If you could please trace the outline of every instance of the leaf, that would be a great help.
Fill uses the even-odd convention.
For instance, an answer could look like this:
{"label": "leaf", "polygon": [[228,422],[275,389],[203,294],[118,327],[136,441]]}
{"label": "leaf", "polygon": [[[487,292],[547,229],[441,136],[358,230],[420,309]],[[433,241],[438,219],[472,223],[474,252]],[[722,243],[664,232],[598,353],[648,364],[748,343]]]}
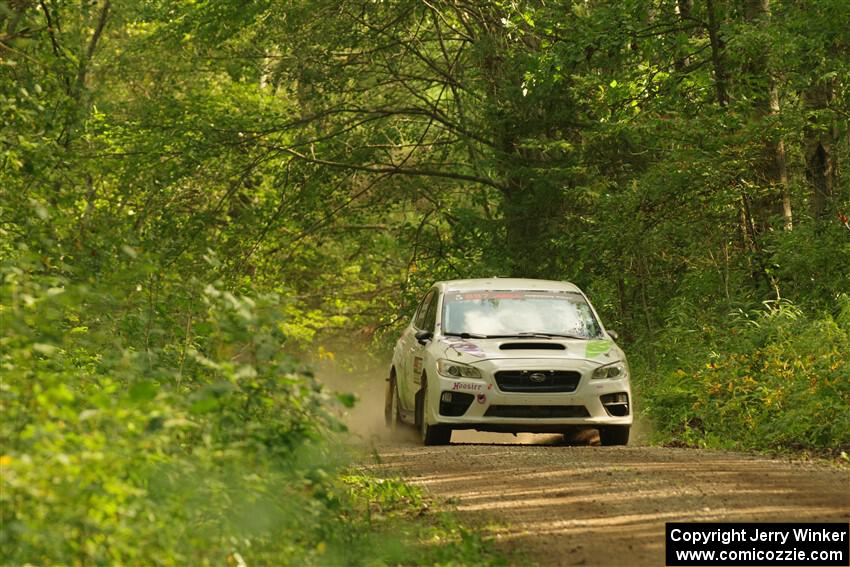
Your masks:
{"label": "leaf", "polygon": [[353,408],[357,401],[358,401],[358,397],[353,393],[336,393],[336,397],[337,401],[347,408]]}
{"label": "leaf", "polygon": [[50,356],[54,354],[58,349],[58,347],[49,344],[41,343],[35,343],[32,348],[36,352],[46,356]]}
{"label": "leaf", "polygon": [[203,414],[213,410],[219,407],[219,401],[214,397],[208,396],[195,401],[190,407],[190,412],[194,414]]}
{"label": "leaf", "polygon": [[154,398],[158,391],[158,384],[152,381],[146,380],[148,381],[140,381],[133,384],[130,388],[129,393],[130,399],[136,402],[141,402],[148,401]]}

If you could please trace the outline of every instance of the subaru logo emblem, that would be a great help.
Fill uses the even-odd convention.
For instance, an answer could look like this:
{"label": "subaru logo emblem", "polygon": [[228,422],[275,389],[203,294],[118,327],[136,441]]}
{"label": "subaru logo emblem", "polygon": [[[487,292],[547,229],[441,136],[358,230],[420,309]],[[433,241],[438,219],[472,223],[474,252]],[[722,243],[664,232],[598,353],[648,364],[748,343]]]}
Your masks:
{"label": "subaru logo emblem", "polygon": [[530,381],[536,383],[541,383],[545,382],[547,378],[546,374],[539,372],[534,372],[536,373],[532,373],[529,377]]}

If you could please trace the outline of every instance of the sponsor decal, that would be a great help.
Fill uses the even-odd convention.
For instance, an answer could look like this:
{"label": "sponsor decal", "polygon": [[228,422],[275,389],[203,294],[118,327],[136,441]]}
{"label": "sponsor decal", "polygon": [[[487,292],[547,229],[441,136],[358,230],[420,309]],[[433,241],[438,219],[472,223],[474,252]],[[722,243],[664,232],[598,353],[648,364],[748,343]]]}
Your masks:
{"label": "sponsor decal", "polygon": [[422,371],[423,359],[422,357],[414,357],[413,364],[413,368],[414,374],[418,376],[421,372]]}
{"label": "sponsor decal", "polygon": [[474,301],[488,299],[520,299],[526,296],[525,294],[520,292],[476,292],[474,293],[470,293],[458,294],[453,298],[457,301]]}
{"label": "sponsor decal", "polygon": [[486,401],[486,394],[482,393],[479,393],[476,398],[478,403],[480,404],[484,404]]}
{"label": "sponsor decal", "polygon": [[549,290],[539,290],[535,291],[479,291],[463,293],[464,292],[455,292],[454,295],[447,297],[453,301],[475,301],[499,299],[569,299],[576,295],[574,292]]}
{"label": "sponsor decal", "polygon": [[482,384],[471,383],[459,382],[454,382],[452,386],[452,390],[459,391],[477,391],[483,388]]}
{"label": "sponsor decal", "polygon": [[606,353],[611,350],[613,343],[607,340],[589,340],[586,344],[586,358],[594,358]]}
{"label": "sponsor decal", "polygon": [[485,354],[478,345],[468,342],[457,342],[459,343],[453,343],[450,347],[460,354],[461,353],[465,353],[477,357],[484,357]]}

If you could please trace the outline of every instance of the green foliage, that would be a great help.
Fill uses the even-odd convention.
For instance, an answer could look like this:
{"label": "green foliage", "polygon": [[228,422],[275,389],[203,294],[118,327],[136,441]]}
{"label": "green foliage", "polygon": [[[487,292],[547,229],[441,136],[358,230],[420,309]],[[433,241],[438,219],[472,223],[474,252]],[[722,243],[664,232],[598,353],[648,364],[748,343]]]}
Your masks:
{"label": "green foliage", "polygon": [[[208,284],[200,294],[187,334],[141,349],[135,329],[127,336],[110,325],[99,305],[128,308],[106,290],[75,285],[58,278],[44,279],[9,265],[3,268],[0,301],[4,331],[0,351],[3,378],[0,393],[2,455],[0,561],[10,564],[59,564],[71,562],[148,565],[270,563],[284,565],[378,565],[408,562],[422,538],[444,538],[446,546],[420,557],[418,564],[496,563],[475,535],[455,524],[449,515],[432,526],[419,526],[414,519],[424,506],[421,492],[401,482],[341,474],[346,456],[333,448],[343,428],[331,414],[332,401],[309,372],[300,368],[281,348],[291,324],[279,296],[271,294],[235,295]],[[378,541],[385,530],[404,532],[404,537]],[[405,529],[387,522],[391,516],[400,518]],[[150,329],[150,336],[163,336],[165,329]]]}
{"label": "green foliage", "polygon": [[[825,0],[815,7],[779,0],[765,14],[748,13],[757,4],[698,3],[646,0],[618,2],[370,2],[299,0],[288,2],[7,2],[0,4],[0,329],[2,474],[0,559],[12,563],[125,563],[356,562],[375,546],[368,533],[406,531],[411,543],[432,536],[449,547],[430,546],[424,562],[490,562],[477,536],[442,518],[422,532],[406,513],[422,505],[421,497],[402,484],[341,477],[327,442],[342,429],[330,415],[336,403],[357,403],[351,395],[329,395],[289,354],[307,354],[333,335],[386,345],[435,279],[513,274],[573,280],[589,292],[607,324],[622,333],[646,407],[662,438],[690,444],[839,450],[847,446],[848,315],[850,247],[848,159],[848,2]],[[412,521],[403,528],[371,521],[389,510]],[[404,544],[385,551],[386,562],[406,562]],[[778,172],[779,141],[784,149],[785,173]]]}
{"label": "green foliage", "polygon": [[[203,296],[204,310],[190,327],[198,335],[145,351],[112,328],[97,304],[122,305],[106,291],[55,281],[47,283],[15,267],[5,267],[2,277],[2,410],[2,546],[4,563],[62,563],[70,561],[122,564],[219,563],[232,554],[260,558],[283,552],[294,558],[315,546],[323,517],[334,518],[331,477],[321,467],[332,466],[318,439],[339,427],[325,409],[326,398],[315,380],[282,354],[280,301],[272,296],[238,297],[209,286]],[[282,548],[277,542],[282,538],[291,543]]]}
{"label": "green foliage", "polygon": [[850,293],[850,271],[846,267],[850,262],[850,232],[840,224],[835,222],[826,224],[805,225],[789,234],[777,239],[773,247],[772,262],[772,271],[781,283],[784,295],[806,298],[818,308],[838,315],[843,304],[842,297]]}
{"label": "green foliage", "polygon": [[[660,440],[691,445],[731,448],[827,450],[836,454],[850,447],[850,356],[850,298],[844,294],[839,299],[837,316],[808,317],[798,308],[786,301],[768,303],[763,309],[734,313],[731,321],[705,325],[699,329],[670,328],[654,343],[656,364],[642,366],[642,373],[657,377],[641,384],[646,413],[658,425]],[[702,347],[684,349],[683,344]]]}
{"label": "green foliage", "polygon": [[351,520],[366,521],[376,534],[386,534],[384,539],[371,541],[372,549],[362,551],[362,556],[372,556],[372,564],[379,565],[418,564],[445,567],[474,565],[498,567],[508,564],[505,558],[494,550],[491,544],[475,532],[458,523],[453,514],[444,511],[432,512],[421,490],[396,479],[377,479],[367,474],[352,474],[342,479],[349,486],[351,499],[366,509],[367,513]]}

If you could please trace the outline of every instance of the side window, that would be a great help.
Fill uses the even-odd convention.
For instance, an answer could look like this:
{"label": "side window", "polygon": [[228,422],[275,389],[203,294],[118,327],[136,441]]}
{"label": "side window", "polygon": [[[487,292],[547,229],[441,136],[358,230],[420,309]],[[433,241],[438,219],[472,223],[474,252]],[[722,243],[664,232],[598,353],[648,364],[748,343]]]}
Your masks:
{"label": "side window", "polygon": [[426,311],[423,329],[433,332],[435,330],[438,299],[438,294],[433,292]]}
{"label": "side window", "polygon": [[415,316],[413,324],[418,329],[425,329],[426,317],[432,299],[435,295],[434,291],[432,290],[424,297]]}

